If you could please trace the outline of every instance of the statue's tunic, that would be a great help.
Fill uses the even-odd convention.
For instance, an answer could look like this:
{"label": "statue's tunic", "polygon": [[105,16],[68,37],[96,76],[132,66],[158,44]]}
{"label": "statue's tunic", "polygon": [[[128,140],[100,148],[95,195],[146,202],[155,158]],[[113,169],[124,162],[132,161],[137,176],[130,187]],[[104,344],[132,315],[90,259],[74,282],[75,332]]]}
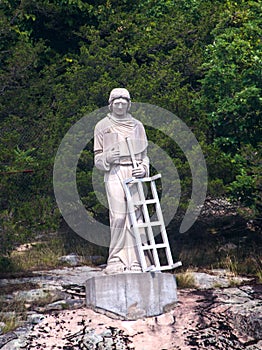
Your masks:
{"label": "statue's tunic", "polygon": [[[127,179],[132,177],[132,164],[126,142],[126,137],[131,138],[137,163],[142,165],[145,169],[145,176],[149,175],[149,160],[147,156],[147,137],[142,123],[134,118],[129,113],[125,119],[118,119],[109,114],[95,126],[94,139],[95,166],[99,169],[105,172],[104,178],[109,208],[111,236],[108,263],[116,258],[120,259],[128,270],[133,265],[139,263],[138,253],[131,227],[123,185],[123,180]],[[106,161],[106,152],[114,147],[118,147],[120,151],[120,156],[117,162],[110,164]],[[139,207],[136,212],[138,221],[142,214]],[[135,197],[138,194],[134,192]]]}

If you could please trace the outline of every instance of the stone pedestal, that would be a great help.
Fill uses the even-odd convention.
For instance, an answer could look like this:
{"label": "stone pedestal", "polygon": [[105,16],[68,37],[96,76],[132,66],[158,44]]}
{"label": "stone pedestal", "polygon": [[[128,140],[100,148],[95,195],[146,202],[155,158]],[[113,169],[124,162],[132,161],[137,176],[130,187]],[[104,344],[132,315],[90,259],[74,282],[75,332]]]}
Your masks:
{"label": "stone pedestal", "polygon": [[86,304],[97,311],[104,310],[116,314],[127,320],[134,320],[140,318],[159,315],[163,313],[165,309],[169,307],[177,301],[177,289],[175,276],[167,273],[158,273],[149,272],[145,273],[127,273],[112,275],[108,275],[93,277],[86,281]]}

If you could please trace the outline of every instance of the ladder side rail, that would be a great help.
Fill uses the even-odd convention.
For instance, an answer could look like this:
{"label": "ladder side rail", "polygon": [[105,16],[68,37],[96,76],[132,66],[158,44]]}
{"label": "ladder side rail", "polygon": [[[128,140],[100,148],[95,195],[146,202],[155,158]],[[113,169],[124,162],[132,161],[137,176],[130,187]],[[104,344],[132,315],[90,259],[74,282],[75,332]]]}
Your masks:
{"label": "ladder side rail", "polygon": [[166,246],[165,250],[168,263],[171,267],[173,264],[173,258],[172,256],[168,238],[164,222],[164,220],[161,208],[155,181],[152,181],[151,183],[151,187],[153,198],[157,200],[156,207],[156,211],[158,218],[158,220],[162,223],[161,228],[161,235],[163,242]]}
{"label": "ladder side rail", "polygon": [[[173,259],[169,243],[167,236],[166,230],[164,225],[159,225],[160,227],[160,232],[162,239],[163,243],[156,243],[157,250],[158,249],[162,248],[165,249],[165,254],[169,268],[172,268],[173,264]],[[162,267],[161,268],[162,270]]]}
{"label": "ladder side rail", "polygon": [[138,186],[138,190],[140,198],[143,203],[142,205],[143,211],[144,221],[149,225],[147,226],[148,232],[147,230],[149,240],[152,247],[154,263],[155,266],[158,270],[160,267],[160,263],[157,250],[155,241],[153,231],[150,220],[150,218],[144,192],[143,185],[141,181],[136,182]]}
{"label": "ladder side rail", "polygon": [[142,249],[142,243],[140,234],[139,229],[137,225],[137,220],[135,211],[136,211],[135,207],[133,203],[132,198],[128,184],[124,183],[124,188],[126,196],[128,209],[128,213],[130,217],[130,219],[135,237],[138,252],[140,261],[141,263],[142,270],[145,271],[147,270],[147,265],[144,253]]}
{"label": "ladder side rail", "polygon": [[150,224],[150,219],[147,206],[146,204],[143,204],[143,212],[145,215],[145,220],[148,225],[147,227],[148,231],[148,236],[151,248],[152,249],[144,249],[144,251],[147,250],[152,250],[153,254],[153,258],[154,260],[153,262],[157,270],[158,268],[159,270],[160,264],[156,244],[155,242],[153,230],[151,225]]}

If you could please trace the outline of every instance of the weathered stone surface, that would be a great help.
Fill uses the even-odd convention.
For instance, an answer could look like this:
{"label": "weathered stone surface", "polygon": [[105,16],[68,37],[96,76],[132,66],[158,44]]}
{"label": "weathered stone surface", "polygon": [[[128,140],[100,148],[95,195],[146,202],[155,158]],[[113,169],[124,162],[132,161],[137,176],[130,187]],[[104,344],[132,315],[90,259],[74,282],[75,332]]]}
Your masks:
{"label": "weathered stone surface", "polygon": [[[88,341],[91,347],[93,341],[102,340],[96,344],[96,349],[108,350],[117,349],[137,349],[150,350],[155,349],[178,350],[190,350],[194,349],[215,350],[261,350],[261,340],[255,339],[249,331],[249,327],[238,330],[231,316],[231,311],[243,305],[244,292],[249,299],[245,289],[233,288],[212,290],[178,290],[178,301],[172,311],[159,316],[140,319],[133,321],[116,320],[88,309],[81,309],[74,311],[64,311],[56,315],[47,316],[31,333],[28,344],[27,350],[39,348],[44,344],[46,349],[58,349],[56,339],[60,339],[59,346],[69,346],[69,350],[84,349],[82,340]],[[260,287],[253,286],[249,291],[257,303],[258,311],[261,311],[260,300],[255,297],[259,295],[259,290],[253,291]],[[261,323],[256,326],[261,330]],[[51,330],[46,333],[47,326]]]}
{"label": "weathered stone surface", "polygon": [[83,258],[80,256],[76,254],[72,253],[71,254],[63,256],[59,258],[59,261],[67,264],[71,266],[76,266],[80,265],[83,261]]}
{"label": "weathered stone surface", "polygon": [[10,343],[12,340],[17,339],[17,335],[13,332],[9,332],[9,333],[2,335],[1,334],[0,341],[0,348],[2,349],[4,345]]}
{"label": "weathered stone surface", "polygon": [[14,278],[10,278],[0,279],[0,288],[8,285],[13,285],[31,283],[38,284],[40,288],[61,290],[63,285],[67,286],[72,285],[84,286],[86,279],[95,276],[103,275],[103,269],[99,268],[87,266],[80,266],[76,267],[66,267],[59,269],[50,270],[44,271],[39,271],[35,272],[35,277]]}
{"label": "weathered stone surface", "polygon": [[[190,350],[194,349],[213,350],[262,350],[262,344],[261,336],[262,330],[261,318],[262,310],[261,302],[262,294],[262,285],[248,285],[231,288],[219,288],[178,290],[178,302],[164,314],[157,316],[143,318],[133,321],[114,319],[85,307],[80,308],[85,300],[84,280],[95,275],[101,275],[101,270],[86,267],[82,269],[78,267],[55,270],[54,276],[51,271],[46,271],[43,278],[39,280],[41,288],[48,286],[51,290],[64,293],[64,299],[69,306],[72,302],[76,309],[72,310],[52,311],[48,314],[43,308],[44,315],[37,316],[35,310],[27,311],[32,317],[28,326],[0,336],[0,350],[15,350],[20,349],[33,350],[37,349],[54,350],[78,350],[82,347],[72,345],[73,338],[81,343],[82,336],[89,341],[85,329],[93,330],[98,337],[92,335],[91,339],[104,339],[96,344],[96,350],[128,349],[149,350],[155,349],[178,350]],[[216,271],[216,276],[227,276],[227,271]],[[113,329],[117,335],[116,339],[113,335]],[[9,312],[9,316],[13,317],[14,313]],[[13,300],[10,294],[7,300]],[[17,281],[10,282],[15,285]]]}
{"label": "weathered stone surface", "polygon": [[49,295],[49,291],[42,288],[38,288],[40,289],[34,289],[26,291],[22,291],[14,292],[14,296],[17,301],[25,301],[29,303],[42,299],[47,298]]}
{"label": "weathered stone surface", "polygon": [[170,274],[156,273],[123,273],[125,274],[107,275],[92,278],[87,280],[86,285],[86,298],[87,306],[90,306],[98,310],[101,309],[114,313],[128,319],[133,320],[144,317],[159,315],[164,312],[165,307],[176,302],[177,300],[177,293],[175,276]]}
{"label": "weathered stone surface", "polygon": [[[3,346],[0,345],[1,350],[19,350],[25,348],[26,348],[27,344],[28,344],[27,337],[28,334],[31,329],[31,326],[28,326],[24,327],[20,327],[15,330],[16,331],[10,332],[11,336],[11,340],[5,342]],[[0,343],[1,345],[1,340],[0,338]]]}
{"label": "weathered stone surface", "polygon": [[[257,315],[262,313],[262,306],[260,300],[254,297],[259,293],[254,293],[254,289],[259,289],[261,294],[262,289],[261,286],[251,286],[249,296],[246,292],[246,287],[220,289],[216,289],[204,291],[199,291],[193,290],[190,292],[193,303],[188,300],[188,311],[195,314],[195,319],[189,317],[192,320],[187,328],[186,332],[187,336],[183,339],[188,344],[198,349],[205,349],[214,350],[221,349],[233,350],[237,349],[239,350],[246,349],[251,350],[250,346],[255,350],[259,349],[257,345],[261,339],[261,333],[262,327],[261,316],[259,320]],[[249,317],[242,317],[239,311],[243,309],[243,305],[246,305],[249,312]],[[182,295],[189,292],[184,291],[180,291],[179,299],[183,299]],[[186,311],[183,326],[188,318]],[[237,319],[244,320],[246,322],[236,322]],[[182,346],[176,349],[187,349]],[[253,293],[253,299],[249,298]],[[254,309],[251,308],[254,301]],[[251,327],[256,326],[255,330]]]}
{"label": "weathered stone surface", "polygon": [[234,285],[240,285],[248,282],[253,279],[251,279],[246,277],[235,276],[228,272],[230,271],[220,270],[214,270],[213,269],[212,274],[203,272],[191,272],[192,275],[194,279],[196,287],[199,289],[206,289],[222,287],[228,287]]}
{"label": "weathered stone surface", "polygon": [[41,322],[45,317],[43,314],[36,313],[34,312],[30,312],[32,313],[28,313],[27,318],[27,322],[28,322],[33,325],[35,325]]}
{"label": "weathered stone surface", "polygon": [[60,311],[64,309],[67,309],[68,307],[66,300],[60,300],[55,302],[54,302],[45,306],[45,311]]}
{"label": "weathered stone surface", "polygon": [[[232,323],[236,329],[250,337],[254,338],[256,340],[262,340],[262,286],[256,286],[250,287],[244,286],[246,287],[240,287],[241,292],[245,294],[246,300],[242,303],[238,303],[235,307],[230,309],[228,313],[232,320]],[[260,300],[256,298],[256,294]]]}

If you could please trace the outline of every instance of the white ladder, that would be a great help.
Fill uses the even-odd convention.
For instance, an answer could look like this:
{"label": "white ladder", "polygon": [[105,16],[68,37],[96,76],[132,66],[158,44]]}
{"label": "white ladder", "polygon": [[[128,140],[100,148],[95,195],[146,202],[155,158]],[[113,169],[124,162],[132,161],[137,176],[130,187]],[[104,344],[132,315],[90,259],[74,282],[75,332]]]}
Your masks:
{"label": "white ladder", "polygon": [[[143,272],[150,271],[160,271],[173,269],[182,265],[180,261],[176,263],[173,262],[171,251],[166,231],[163,217],[155,181],[161,177],[161,173],[154,176],[142,178],[141,179],[131,178],[124,181],[123,184],[126,196],[128,209],[133,232],[135,237],[140,261]],[[147,182],[150,184],[152,198],[147,199],[145,196],[143,184]],[[155,221],[151,221],[148,205],[153,205],[157,220]],[[138,200],[134,200],[130,191],[131,187],[129,186],[136,186],[135,193],[137,190],[138,196]],[[156,243],[155,238],[154,228],[160,233],[161,243]],[[136,214],[136,210],[141,210],[143,220],[138,222]],[[149,267],[148,265],[146,257],[150,256],[151,264]],[[160,248],[164,254],[162,254],[162,262],[159,256],[159,252]],[[141,238],[141,228],[143,230],[143,234]]]}

